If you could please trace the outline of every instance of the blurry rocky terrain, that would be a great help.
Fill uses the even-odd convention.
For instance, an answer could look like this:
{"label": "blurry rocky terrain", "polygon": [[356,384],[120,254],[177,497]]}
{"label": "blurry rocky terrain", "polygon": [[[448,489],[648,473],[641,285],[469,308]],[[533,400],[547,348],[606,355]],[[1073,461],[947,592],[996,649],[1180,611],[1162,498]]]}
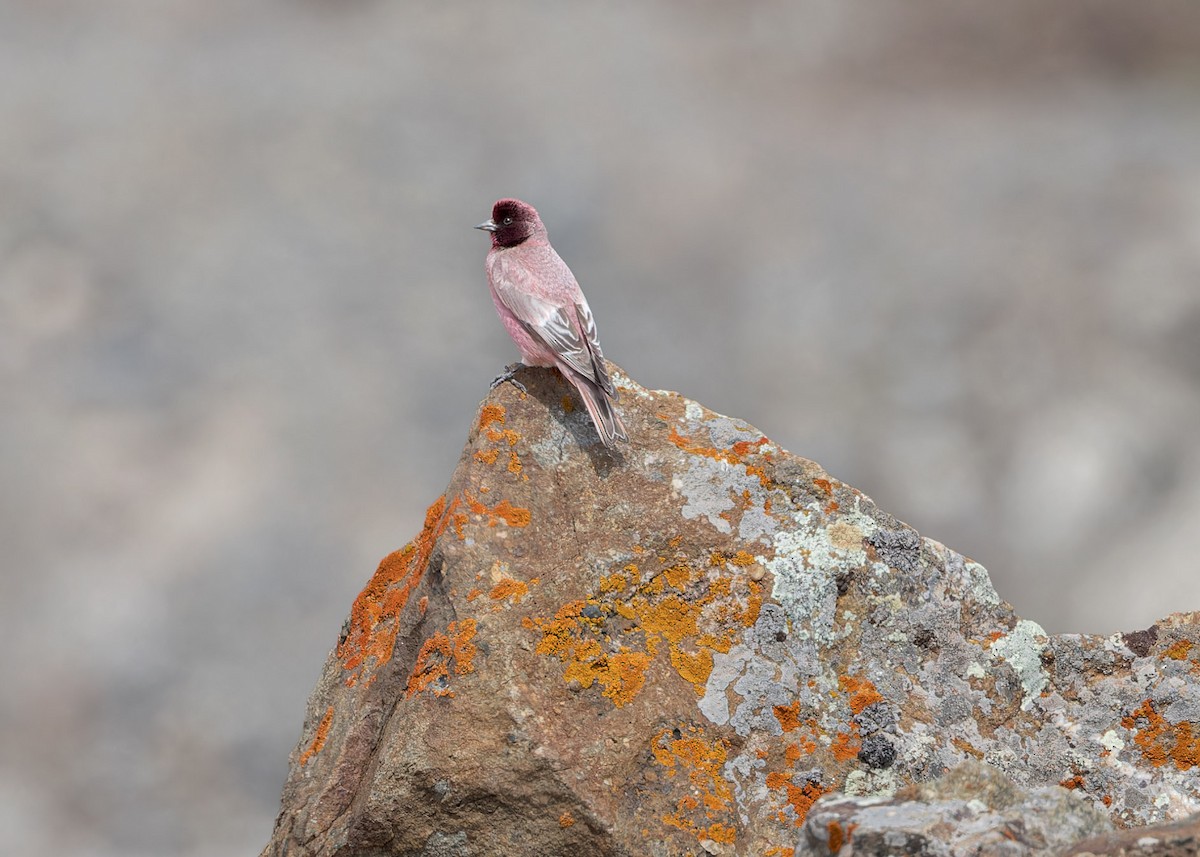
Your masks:
{"label": "blurry rocky terrain", "polygon": [[302,705],[338,625],[379,559],[419,531],[426,507],[444,488],[487,382],[515,355],[486,297],[478,223],[502,194],[531,200],[587,291],[607,353],[647,386],[673,389],[751,421],[781,445],[820,464],[910,525],[985,564],[1000,595],[1051,632],[1127,632],[1200,602],[1193,536],[1200,505],[1200,12],[1194,2],[932,3],[460,3],[0,0],[0,681],[0,820],[13,853],[222,855],[255,851],[268,837]]}

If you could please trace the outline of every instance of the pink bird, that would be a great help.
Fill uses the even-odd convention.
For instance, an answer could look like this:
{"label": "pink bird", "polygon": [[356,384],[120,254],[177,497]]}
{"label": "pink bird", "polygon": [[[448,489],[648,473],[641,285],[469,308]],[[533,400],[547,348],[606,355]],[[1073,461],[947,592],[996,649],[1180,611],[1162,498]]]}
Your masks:
{"label": "pink bird", "polygon": [[[475,227],[491,233],[491,248],[486,257],[486,271],[494,304],[504,326],[521,353],[524,366],[556,367],[579,393],[604,446],[612,448],[617,440],[629,440],[615,404],[618,396],[611,382],[597,336],[596,326],[585,297],[572,272],[550,244],[546,229],[534,207],[515,199],[501,199],[494,204],[491,218]],[[521,364],[515,364],[493,382],[493,387],[510,379]]]}

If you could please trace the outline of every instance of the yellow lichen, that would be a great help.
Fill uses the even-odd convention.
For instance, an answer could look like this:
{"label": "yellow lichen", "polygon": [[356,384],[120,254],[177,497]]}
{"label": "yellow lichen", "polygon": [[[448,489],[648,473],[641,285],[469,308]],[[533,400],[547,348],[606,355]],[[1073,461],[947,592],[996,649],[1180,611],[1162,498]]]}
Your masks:
{"label": "yellow lichen", "polygon": [[[607,696],[626,703],[645,685],[645,672],[663,648],[667,649],[667,660],[672,670],[701,696],[713,667],[713,652],[725,652],[757,618],[763,599],[762,586],[733,571],[698,570],[685,562],[660,560],[664,567],[642,583],[640,569],[633,563],[600,578],[595,593],[583,600],[564,605],[553,618],[537,617],[526,620],[524,625],[542,634],[535,651],[564,661],[564,681],[575,681],[588,688],[599,681]],[[604,617],[621,617],[632,625],[613,625]],[[614,682],[616,664],[626,665],[620,682]],[[590,607],[587,618],[582,614],[585,607]]]}
{"label": "yellow lichen", "polygon": [[1194,644],[1191,640],[1184,639],[1180,639],[1164,650],[1163,654],[1167,657],[1178,660],[1182,660],[1186,659]]}
{"label": "yellow lichen", "polygon": [[692,573],[690,568],[685,564],[677,564],[664,570],[663,574],[668,584],[677,590],[682,591],[691,580]]}
{"label": "yellow lichen", "polygon": [[676,800],[675,811],[660,818],[664,824],[693,834],[699,839],[705,838],[720,842],[733,842],[736,838],[736,824],[732,791],[722,771],[727,758],[727,748],[722,740],[707,741],[697,728],[688,726],[674,731],[675,738],[670,730],[663,730],[652,743],[651,749],[656,761],[665,768],[668,778],[686,776],[689,789]]}
{"label": "yellow lichen", "polygon": [[670,653],[671,663],[681,677],[685,680],[691,682],[698,696],[704,696],[706,684],[713,667],[713,656],[710,649],[701,649],[694,653],[688,653],[676,647],[672,647]]}

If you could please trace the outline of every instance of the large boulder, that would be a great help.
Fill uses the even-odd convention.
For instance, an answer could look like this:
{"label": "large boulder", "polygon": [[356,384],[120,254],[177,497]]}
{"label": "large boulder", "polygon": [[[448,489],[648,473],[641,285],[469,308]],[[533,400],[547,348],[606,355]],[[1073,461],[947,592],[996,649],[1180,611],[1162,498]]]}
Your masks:
{"label": "large boulder", "polygon": [[1111,636],[1049,635],[998,597],[983,567],[892,518],[862,493],[774,444],[746,422],[722,416],[674,393],[645,390],[613,367],[631,442],[612,454],[601,447],[585,412],[557,371],[528,369],[517,374],[528,393],[503,384],[483,403],[446,492],[430,506],[422,533],[384,560],[357,599],[311,699],[267,855],[787,855],[807,853],[806,816],[823,795],[886,796],[978,759],[1027,789],[1062,785],[1121,828],[1175,820],[1200,810],[1200,614],[1176,614],[1145,630]]}

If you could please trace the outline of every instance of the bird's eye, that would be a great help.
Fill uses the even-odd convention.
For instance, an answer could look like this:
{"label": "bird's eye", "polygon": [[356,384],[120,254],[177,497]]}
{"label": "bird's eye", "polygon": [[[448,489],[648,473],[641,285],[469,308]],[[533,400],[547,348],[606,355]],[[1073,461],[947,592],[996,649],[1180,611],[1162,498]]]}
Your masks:
{"label": "bird's eye", "polygon": [[513,219],[510,215],[509,217],[505,217],[503,220],[503,224],[506,225],[510,225],[513,221]]}

